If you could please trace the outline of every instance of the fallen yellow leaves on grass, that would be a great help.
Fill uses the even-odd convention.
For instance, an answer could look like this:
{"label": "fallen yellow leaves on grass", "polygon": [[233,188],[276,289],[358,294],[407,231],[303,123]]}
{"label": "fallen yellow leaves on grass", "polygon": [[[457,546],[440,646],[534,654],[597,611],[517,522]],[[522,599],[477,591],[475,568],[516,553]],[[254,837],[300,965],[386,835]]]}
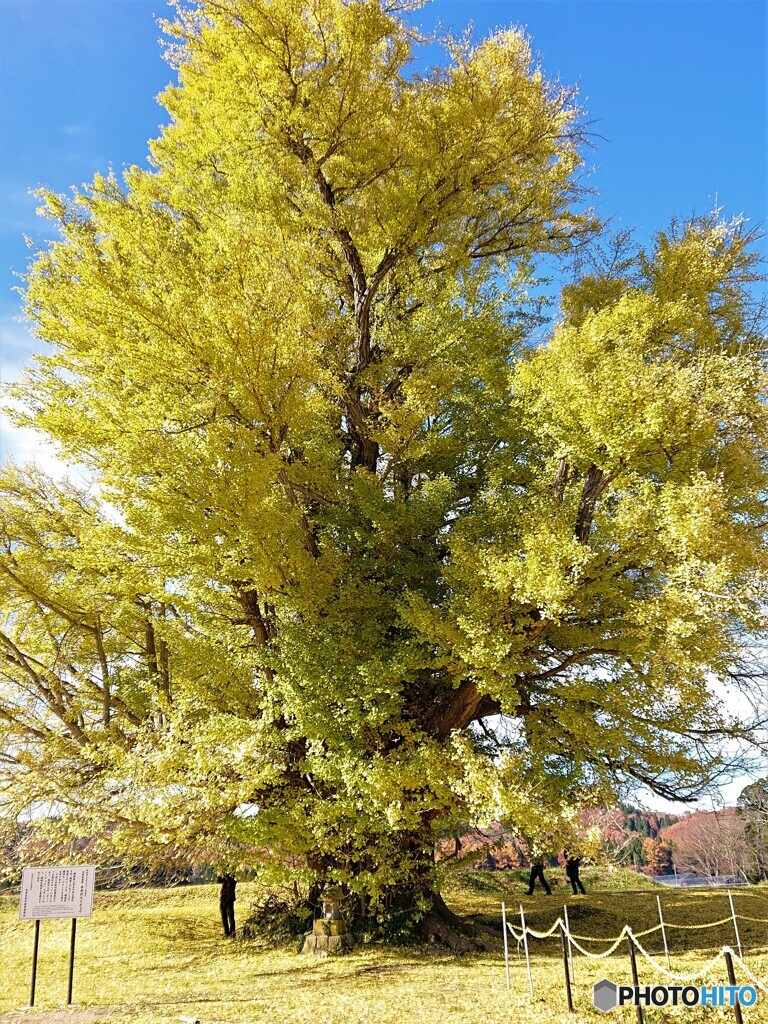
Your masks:
{"label": "fallen yellow leaves on grass", "polygon": [[[629,980],[627,952],[598,962],[575,958],[575,1014],[567,1014],[559,939],[531,943],[535,997],[531,1000],[524,959],[511,942],[511,991],[507,991],[500,937],[497,951],[458,956],[438,948],[360,946],[345,957],[322,959],[299,956],[291,945],[275,949],[221,937],[215,886],[96,893],[94,917],[79,923],[73,1008],[65,1008],[69,921],[42,923],[36,1008],[27,1009],[33,926],[16,921],[16,898],[0,898],[0,1023],[18,1024],[179,1024],[181,1016],[207,1024],[446,1024],[591,1024],[604,1019],[591,1008],[592,983],[605,976],[618,982]],[[616,936],[625,922],[638,931],[656,923],[656,892],[660,892],[668,922],[707,923],[723,917],[728,898],[723,891],[674,891],[599,892],[583,897],[564,896],[559,885],[552,897],[521,897],[533,928],[547,928],[568,902],[573,933],[607,937]],[[502,898],[515,911],[521,901],[519,882],[499,872],[465,876],[450,894],[451,905],[488,923],[498,921]],[[724,925],[713,930],[669,932],[674,970],[695,972],[713,955],[704,950],[734,941],[732,931]],[[747,963],[761,977],[768,973],[768,925],[745,920],[740,929]],[[696,1024],[733,1020],[731,1010],[648,1010],[646,1024],[678,1020]],[[768,890],[741,891],[734,896],[739,915],[768,919]],[[768,1022],[768,1000],[744,1011],[745,1024]],[[247,910],[252,886],[242,882],[237,907],[240,918]],[[612,1024],[635,1022],[634,1010],[610,1015]],[[662,982],[643,961],[639,962],[642,982]],[[660,953],[660,935],[649,940],[649,951]],[[725,976],[706,978],[708,984],[726,981]]]}

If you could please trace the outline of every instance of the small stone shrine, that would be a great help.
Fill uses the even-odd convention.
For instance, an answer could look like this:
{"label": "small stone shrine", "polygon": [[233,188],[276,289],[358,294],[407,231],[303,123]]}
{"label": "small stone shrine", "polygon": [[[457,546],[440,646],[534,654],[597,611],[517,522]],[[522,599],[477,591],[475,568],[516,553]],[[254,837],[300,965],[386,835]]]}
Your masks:
{"label": "small stone shrine", "polygon": [[326,889],[323,894],[322,915],[313,921],[313,931],[307,935],[302,949],[304,953],[310,952],[319,956],[326,956],[332,953],[340,953],[354,945],[352,936],[346,929],[346,924],[342,917],[341,908],[343,893],[340,888],[334,886]]}

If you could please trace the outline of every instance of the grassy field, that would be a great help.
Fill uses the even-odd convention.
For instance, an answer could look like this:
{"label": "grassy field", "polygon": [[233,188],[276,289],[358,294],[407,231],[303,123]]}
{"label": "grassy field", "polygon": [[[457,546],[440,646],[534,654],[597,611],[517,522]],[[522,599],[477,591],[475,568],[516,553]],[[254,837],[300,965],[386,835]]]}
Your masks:
{"label": "grassy field", "polygon": [[[185,1018],[207,1024],[517,1024],[594,1024],[598,1021],[635,1022],[635,1010],[603,1016],[591,1008],[591,984],[602,977],[629,982],[627,951],[603,961],[575,961],[577,1013],[567,1014],[559,940],[531,940],[535,999],[531,1001],[524,962],[511,942],[511,991],[507,992],[501,943],[495,952],[457,956],[439,948],[390,948],[363,945],[344,957],[322,959],[297,955],[293,944],[270,950],[256,943],[221,938],[215,885],[184,888],[96,893],[94,917],[79,923],[74,1006],[65,1008],[69,921],[42,923],[36,1008],[27,1009],[33,925],[17,921],[17,898],[0,896],[0,1023],[85,1024],[108,1022],[119,1024],[169,1024]],[[570,897],[557,871],[553,896],[523,897],[524,887],[513,872],[488,872],[464,876],[445,895],[451,907],[484,923],[499,925],[501,899],[518,913],[522,901],[530,927],[545,931],[567,902],[574,935],[617,936],[625,922],[638,932],[657,923],[656,892],[660,892],[668,923],[707,923],[728,916],[727,895],[721,891],[670,891],[630,876],[635,885],[645,883],[645,888],[622,892],[625,876],[599,877],[586,871],[587,897]],[[737,914],[758,919],[739,924],[747,963],[761,979],[768,971],[768,888],[735,892]],[[702,931],[670,930],[673,969],[683,972],[695,972],[713,955],[708,950],[734,941],[732,924]],[[646,1024],[668,1021],[714,1022],[734,1020],[732,1010],[646,1010]],[[768,1022],[768,996],[743,1013],[745,1024]],[[238,887],[237,913],[243,917],[255,888],[246,882]],[[642,959],[639,963],[641,982],[662,981]],[[707,982],[727,983],[722,962]],[[648,936],[648,951],[660,954],[661,936]],[[606,943],[586,944],[599,952]]]}

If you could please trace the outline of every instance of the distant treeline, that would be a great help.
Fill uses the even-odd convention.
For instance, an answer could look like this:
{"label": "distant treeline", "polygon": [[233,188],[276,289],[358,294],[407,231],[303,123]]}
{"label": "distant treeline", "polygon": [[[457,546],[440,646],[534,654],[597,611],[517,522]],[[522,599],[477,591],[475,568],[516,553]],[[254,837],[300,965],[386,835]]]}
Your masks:
{"label": "distant treeline", "polygon": [[620,806],[623,813],[622,825],[628,832],[635,832],[639,835],[656,839],[662,830],[680,820],[681,816],[646,810],[626,804]]}

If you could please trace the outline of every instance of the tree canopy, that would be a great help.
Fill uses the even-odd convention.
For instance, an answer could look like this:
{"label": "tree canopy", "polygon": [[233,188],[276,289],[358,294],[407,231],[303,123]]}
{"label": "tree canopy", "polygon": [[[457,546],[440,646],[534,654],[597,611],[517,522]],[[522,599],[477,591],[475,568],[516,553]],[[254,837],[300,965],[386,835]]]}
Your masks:
{"label": "tree canopy", "polygon": [[0,793],[8,812],[50,806],[57,826],[92,833],[121,851],[244,845],[310,883],[334,881],[374,903],[406,892],[417,915],[434,907],[434,842],[469,825],[505,819],[543,850],[584,799],[600,799],[634,781],[668,797],[692,795],[723,766],[719,739],[747,734],[712,686],[733,676],[748,637],[765,631],[768,478],[765,343],[752,298],[757,264],[745,226],[705,216],[660,232],[647,251],[636,249],[582,275],[563,290],[559,318],[547,332],[530,297],[535,261],[586,245],[600,227],[583,206],[583,118],[570,91],[546,81],[520,31],[503,31],[477,44],[448,39],[440,67],[416,66],[421,41],[407,13],[381,0],[205,0],[170,25],[180,82],[162,96],[170,121],[151,146],[151,167],[95,180],[71,197],[41,194],[60,237],[35,255],[26,284],[27,317],[49,347],[14,390],[22,414],[91,475],[91,488],[53,481],[32,467],[7,467],[0,481],[2,664],[0,671]]}

